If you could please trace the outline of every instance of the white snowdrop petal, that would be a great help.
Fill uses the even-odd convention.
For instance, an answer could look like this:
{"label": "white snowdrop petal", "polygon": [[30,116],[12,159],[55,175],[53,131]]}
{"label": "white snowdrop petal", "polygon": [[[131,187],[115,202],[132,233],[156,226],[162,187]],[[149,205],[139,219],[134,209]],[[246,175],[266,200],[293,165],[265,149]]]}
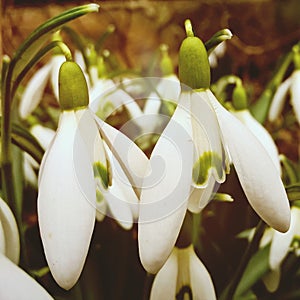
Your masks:
{"label": "white snowdrop petal", "polygon": [[174,300],[176,297],[176,287],[178,271],[177,253],[177,249],[175,247],[171,254],[163,266],[156,275],[151,289],[150,300]]}
{"label": "white snowdrop petal", "polygon": [[290,212],[289,201],[279,174],[271,158],[257,138],[252,133],[248,128],[224,108],[221,105],[211,93],[209,98],[215,109],[220,126],[221,131],[227,146],[241,184],[249,202],[254,209],[263,220],[276,230],[283,232],[288,230],[290,223]]}
{"label": "white snowdrop petal", "polygon": [[30,130],[31,134],[36,138],[44,150],[46,150],[54,137],[55,133],[55,132],[53,129],[43,126],[39,124],[35,124],[37,125],[32,126]]}
{"label": "white snowdrop petal", "polygon": [[14,216],[11,210],[4,200],[0,197],[0,220],[3,230],[5,241],[5,251],[4,253],[13,263],[17,264],[19,263],[20,251],[20,246],[19,233],[16,221]]}
{"label": "white snowdrop petal", "polygon": [[191,288],[193,296],[193,299],[217,299],[216,296],[214,286],[210,275],[206,268],[201,261],[196,255],[192,246],[190,246],[190,258],[189,262],[190,274],[190,280]]}
{"label": "white snowdrop petal", "polygon": [[40,102],[49,78],[50,77],[51,65],[47,64],[41,68],[35,72],[35,73],[27,84],[22,96],[19,107],[19,113],[21,118],[24,119],[33,112]]}
{"label": "white snowdrop petal", "polygon": [[65,289],[69,289],[75,284],[79,277],[83,267],[88,250],[93,230],[95,218],[95,206],[96,198],[95,185],[93,171],[86,146],[77,129],[77,124],[75,113],[71,111],[62,113],[58,130],[53,142],[44,157],[43,171],[40,177],[39,183],[38,204],[38,217],[42,240],[46,257],[50,270],[58,284]]}
{"label": "white snowdrop petal", "polygon": [[5,236],[1,220],[0,218],[0,254],[1,252],[4,256],[5,254],[6,245],[5,240]]}
{"label": "white snowdrop petal", "polygon": [[4,255],[0,254],[0,266],[1,264],[0,273],[0,299],[10,300],[14,300],[18,299],[27,300],[37,299],[42,300],[48,300],[53,299],[44,288],[24,271],[8,259]]}
{"label": "white snowdrop petal", "polygon": [[131,140],[121,132],[103,121],[99,118],[95,117],[99,127],[102,136],[105,141],[111,150],[123,169],[132,186],[138,190],[141,188],[143,179],[148,165],[148,158],[140,148]]}
{"label": "white snowdrop petal", "polygon": [[34,186],[37,186],[37,175],[34,170],[34,168],[38,169],[38,166],[36,166],[37,162],[26,152],[24,152],[23,166],[26,183],[29,183]]}
{"label": "white snowdrop petal", "polygon": [[193,147],[189,108],[189,103],[180,102],[177,107],[170,121],[157,142],[152,152],[149,163],[149,173],[145,176],[141,193],[138,229],[138,237],[140,258],[143,265],[146,270],[151,273],[155,273],[162,267],[173,248],[179,233],[186,211],[188,198],[190,193],[191,177],[191,173],[193,162]]}
{"label": "white snowdrop petal", "polygon": [[270,250],[270,255],[269,259],[270,267],[272,270],[276,270],[280,265],[288,253],[291,243],[296,233],[299,229],[297,225],[300,225],[299,223],[300,217],[300,209],[296,208],[297,207],[292,207],[291,212],[291,224],[289,229],[286,233],[282,233],[277,231],[275,231],[273,237]]}
{"label": "white snowdrop petal", "polygon": [[243,110],[241,111],[237,111],[233,113],[239,120],[243,122],[248,129],[254,134],[264,147],[269,154],[276,168],[281,175],[281,169],[278,150],[274,141],[269,132],[252,116],[248,110]]}
{"label": "white snowdrop petal", "polygon": [[296,72],[295,70],[292,76],[291,91],[291,102],[293,106],[294,112],[295,112],[298,123],[300,124],[300,70],[297,70]]}
{"label": "white snowdrop petal", "polygon": [[285,103],[285,99],[292,82],[292,78],[290,77],[281,83],[275,93],[269,109],[268,117],[269,121],[274,122],[279,116],[283,109],[284,103]]}

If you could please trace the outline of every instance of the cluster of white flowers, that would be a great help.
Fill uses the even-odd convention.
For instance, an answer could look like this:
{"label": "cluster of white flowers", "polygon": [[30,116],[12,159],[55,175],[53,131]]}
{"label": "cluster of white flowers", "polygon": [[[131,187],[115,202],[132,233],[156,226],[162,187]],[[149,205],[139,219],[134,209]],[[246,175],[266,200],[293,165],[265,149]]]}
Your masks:
{"label": "cluster of white flowers", "polygon": [[[35,73],[24,91],[19,108],[19,116],[25,120],[38,106],[50,77],[54,94],[61,108],[56,131],[36,124],[31,130],[46,151],[39,169],[38,180],[35,176],[36,164],[27,154],[24,161],[28,181],[38,186],[38,221],[45,254],[51,272],[56,282],[67,291],[76,284],[82,271],[88,252],[96,220],[101,221],[107,215],[115,219],[124,229],[129,230],[137,221],[139,257],[146,271],[156,275],[152,287],[150,299],[174,299],[178,293],[189,293],[193,299],[217,299],[214,285],[207,269],[198,257],[191,240],[183,248],[176,244],[188,211],[196,215],[205,208],[233,165],[248,201],[258,215],[274,230],[270,258],[271,270],[277,273],[295,234],[299,220],[299,209],[292,209],[292,226],[289,201],[281,177],[281,171],[277,148],[265,128],[254,119],[247,108],[230,111],[220,104],[210,89],[210,80],[199,80],[198,69],[209,70],[209,60],[203,43],[187,30],[188,36],[183,42],[179,54],[179,78],[174,74],[167,74],[162,78],[144,78],[124,79],[120,85],[110,79],[99,76],[93,66],[87,71],[80,55],[76,55],[78,63],[66,61],[63,55],[54,55],[50,62]],[[37,299],[52,299],[49,295],[17,266],[19,257],[19,240],[17,227],[8,206],[0,198],[0,298],[9,299],[6,293],[13,291],[12,277],[23,287],[14,291],[22,293],[30,288],[30,296]],[[297,70],[278,90],[270,110],[270,121],[278,117],[282,104],[283,95],[291,87],[292,101],[298,118],[299,74]],[[131,119],[119,130],[108,124],[105,120],[123,106]],[[149,145],[149,136],[159,135],[149,158],[142,150]],[[161,114],[161,109],[166,101],[171,102],[172,113],[168,116]],[[147,99],[141,107],[139,99]]]}

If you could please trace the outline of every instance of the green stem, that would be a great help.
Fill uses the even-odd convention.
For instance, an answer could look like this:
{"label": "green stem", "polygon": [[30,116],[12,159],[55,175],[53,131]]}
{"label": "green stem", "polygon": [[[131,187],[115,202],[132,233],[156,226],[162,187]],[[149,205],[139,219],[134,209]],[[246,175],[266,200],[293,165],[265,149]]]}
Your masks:
{"label": "green stem", "polygon": [[67,45],[60,41],[53,41],[43,48],[33,57],[19,74],[16,78],[12,86],[11,98],[13,99],[17,89],[19,85],[25,76],[32,67],[45,55],[51,50],[56,47],[59,47],[61,51],[65,57],[67,61],[72,61],[72,55],[70,50],[67,46]]}
{"label": "green stem", "polygon": [[253,237],[251,241],[248,245],[243,256],[237,269],[230,282],[222,293],[220,297],[220,300],[232,300],[235,293],[237,287],[246,267],[250,259],[255,251],[258,247],[259,242],[262,236],[265,229],[265,223],[261,220],[260,220],[257,226]]}

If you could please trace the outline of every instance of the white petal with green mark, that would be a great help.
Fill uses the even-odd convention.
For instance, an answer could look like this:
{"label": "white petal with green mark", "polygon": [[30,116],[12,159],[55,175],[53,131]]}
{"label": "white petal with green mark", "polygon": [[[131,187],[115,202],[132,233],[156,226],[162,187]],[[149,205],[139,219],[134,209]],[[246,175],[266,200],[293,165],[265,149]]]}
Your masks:
{"label": "white petal with green mark", "polygon": [[103,196],[109,207],[113,218],[125,229],[130,229],[132,226],[134,217],[137,218],[138,208],[138,199],[129,181],[117,160],[113,155],[107,145],[105,145],[109,160],[110,161],[112,182],[108,189],[102,192]]}
{"label": "white petal with green mark", "polygon": [[204,91],[190,92],[191,102],[191,116],[193,131],[193,137],[196,149],[194,160],[193,177],[194,187],[205,187],[211,174],[212,174],[216,181],[220,183],[225,181],[225,158],[222,143],[222,138],[220,135],[220,128],[214,111],[213,110],[209,101],[209,92],[202,90]]}
{"label": "white petal with green mark", "polygon": [[211,92],[209,98],[215,110],[224,140],[229,150],[231,158],[237,172],[238,177],[249,202],[254,209],[262,219],[276,230],[284,232],[288,230],[290,223],[290,211],[289,202],[282,182],[279,174],[270,156],[259,141],[248,128],[229,112],[220,104]]}
{"label": "white petal with green mark", "polygon": [[59,285],[65,289],[69,289],[75,284],[79,277],[83,267],[88,250],[94,226],[95,216],[95,207],[96,197],[94,177],[89,155],[89,151],[79,130],[76,117],[74,111],[64,111],[60,118],[58,130],[54,139],[43,158],[42,165],[39,176],[38,211],[38,218],[42,240],[46,257],[51,273]]}
{"label": "white petal with green mark", "polygon": [[95,117],[96,120],[103,139],[107,144],[120,164],[130,182],[134,188],[136,188],[139,193],[148,164],[148,158],[144,153],[137,145],[121,132],[108,124],[97,117]]}
{"label": "white petal with green mark", "polygon": [[190,114],[189,98],[182,98],[177,107],[172,117],[156,144],[151,155],[148,168],[148,172],[144,178],[143,185],[141,192],[138,231],[139,252],[141,261],[145,269],[151,273],[156,273],[163,265],[172,251],[179,233],[186,211],[192,177],[191,171],[193,164],[193,147]]}

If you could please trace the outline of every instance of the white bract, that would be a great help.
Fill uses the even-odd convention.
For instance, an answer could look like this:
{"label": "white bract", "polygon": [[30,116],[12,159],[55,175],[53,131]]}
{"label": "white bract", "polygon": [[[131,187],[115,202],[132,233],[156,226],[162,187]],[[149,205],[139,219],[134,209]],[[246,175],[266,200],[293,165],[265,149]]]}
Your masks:
{"label": "white bract", "polygon": [[213,283],[207,270],[195,253],[192,244],[188,248],[180,248],[174,247],[169,257],[156,276],[153,283],[150,296],[150,300],[171,300],[176,299],[178,294],[183,299],[187,298],[192,299],[207,299],[211,300],[216,299],[216,296]]}
{"label": "white bract", "polygon": [[295,70],[290,77],[285,80],[285,81],[281,83],[274,95],[270,108],[268,118],[272,123],[278,118],[282,111],[284,106],[285,101],[287,97],[288,92],[290,92],[291,103],[293,107],[298,123],[300,124],[300,70]]}

